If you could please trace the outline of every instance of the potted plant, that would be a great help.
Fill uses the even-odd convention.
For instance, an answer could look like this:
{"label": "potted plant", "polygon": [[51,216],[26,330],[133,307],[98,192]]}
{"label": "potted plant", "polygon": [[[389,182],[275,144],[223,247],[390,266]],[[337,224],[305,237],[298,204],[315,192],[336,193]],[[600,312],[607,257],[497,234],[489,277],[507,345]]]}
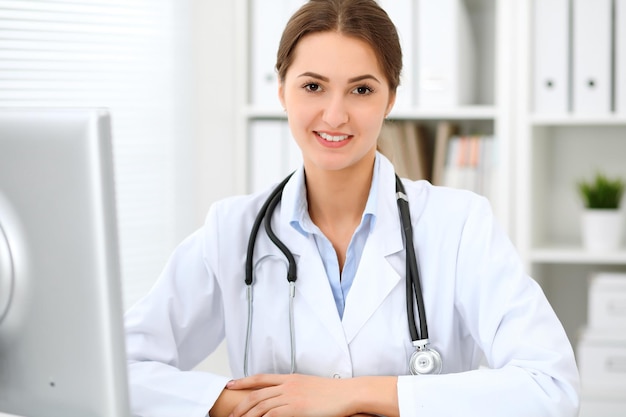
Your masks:
{"label": "potted plant", "polygon": [[624,191],[625,183],[619,178],[612,179],[601,173],[597,173],[590,181],[582,180],[577,183],[578,191],[583,201],[584,209],[582,216],[582,234],[583,246],[587,249],[596,251],[617,249],[621,244],[623,229],[623,216],[620,210],[620,204]]}

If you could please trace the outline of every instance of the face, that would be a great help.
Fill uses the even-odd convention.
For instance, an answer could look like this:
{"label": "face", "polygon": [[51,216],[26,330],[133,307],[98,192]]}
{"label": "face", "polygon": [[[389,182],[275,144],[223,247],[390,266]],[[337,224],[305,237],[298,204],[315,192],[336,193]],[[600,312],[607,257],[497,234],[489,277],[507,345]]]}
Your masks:
{"label": "face", "polygon": [[390,92],[387,81],[379,65],[374,51],[366,42],[334,32],[324,32],[307,35],[300,40],[294,51],[294,58],[279,89],[279,98],[288,115],[291,130],[302,152],[307,175],[315,170],[342,170],[362,167],[370,169],[375,155],[377,139],[384,119],[392,107],[395,96]]}

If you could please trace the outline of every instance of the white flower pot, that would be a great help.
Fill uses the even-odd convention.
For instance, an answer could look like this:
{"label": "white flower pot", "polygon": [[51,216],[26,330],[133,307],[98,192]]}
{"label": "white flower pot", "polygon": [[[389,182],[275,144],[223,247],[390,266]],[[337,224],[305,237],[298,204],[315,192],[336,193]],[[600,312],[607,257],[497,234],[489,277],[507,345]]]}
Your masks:
{"label": "white flower pot", "polygon": [[624,219],[623,214],[620,210],[602,209],[585,209],[582,214],[582,242],[585,249],[592,251],[608,251],[615,250],[621,247],[624,228]]}

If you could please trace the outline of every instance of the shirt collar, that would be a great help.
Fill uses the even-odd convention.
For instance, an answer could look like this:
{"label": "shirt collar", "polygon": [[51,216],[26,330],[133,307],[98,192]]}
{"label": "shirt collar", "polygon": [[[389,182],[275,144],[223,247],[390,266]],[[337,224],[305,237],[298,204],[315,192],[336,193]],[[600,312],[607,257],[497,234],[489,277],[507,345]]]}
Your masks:
{"label": "shirt collar", "polygon": [[[291,226],[305,237],[319,229],[315,226],[310,218],[308,211],[308,202],[306,198],[306,188],[304,171],[302,167],[295,176],[295,188],[298,190],[294,200],[292,215],[290,221]],[[370,230],[373,228],[376,220],[378,196],[378,189],[380,165],[380,157],[377,151],[375,159],[371,186],[361,222],[362,223],[369,219]]]}

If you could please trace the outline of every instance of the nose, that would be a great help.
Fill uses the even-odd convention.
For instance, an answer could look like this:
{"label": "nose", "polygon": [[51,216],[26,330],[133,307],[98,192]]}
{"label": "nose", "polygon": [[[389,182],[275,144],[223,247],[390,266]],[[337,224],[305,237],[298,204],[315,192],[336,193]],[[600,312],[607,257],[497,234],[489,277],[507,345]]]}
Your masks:
{"label": "nose", "polygon": [[330,97],[323,111],[323,115],[322,120],[326,123],[331,127],[336,128],[341,126],[349,121],[349,113],[347,104],[344,97],[341,95],[335,95]]}

